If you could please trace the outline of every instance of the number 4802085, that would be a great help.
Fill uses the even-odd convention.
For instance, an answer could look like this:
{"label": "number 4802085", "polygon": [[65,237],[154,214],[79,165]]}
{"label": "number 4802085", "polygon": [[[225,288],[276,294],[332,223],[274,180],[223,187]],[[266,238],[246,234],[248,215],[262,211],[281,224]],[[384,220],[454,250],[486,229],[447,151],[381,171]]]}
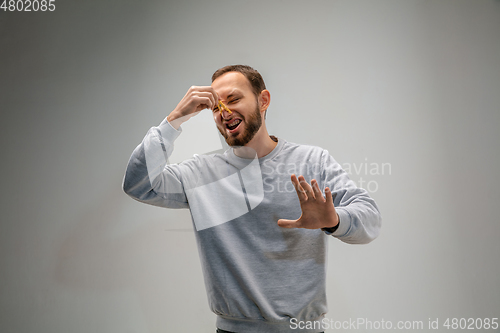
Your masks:
{"label": "number 4802085", "polygon": [[55,0],[4,0],[0,6],[0,10],[9,11],[55,11]]}

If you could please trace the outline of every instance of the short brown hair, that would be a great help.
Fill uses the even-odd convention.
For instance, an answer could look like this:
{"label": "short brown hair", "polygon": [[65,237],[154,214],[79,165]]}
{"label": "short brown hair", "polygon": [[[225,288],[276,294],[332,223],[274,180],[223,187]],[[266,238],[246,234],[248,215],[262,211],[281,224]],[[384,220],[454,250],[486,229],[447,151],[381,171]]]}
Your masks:
{"label": "short brown hair", "polygon": [[228,65],[217,70],[212,76],[212,82],[219,77],[226,73],[231,72],[237,72],[241,73],[248,79],[251,84],[254,93],[257,98],[261,92],[266,89],[264,81],[260,73],[256,70],[249,66],[245,65]]}

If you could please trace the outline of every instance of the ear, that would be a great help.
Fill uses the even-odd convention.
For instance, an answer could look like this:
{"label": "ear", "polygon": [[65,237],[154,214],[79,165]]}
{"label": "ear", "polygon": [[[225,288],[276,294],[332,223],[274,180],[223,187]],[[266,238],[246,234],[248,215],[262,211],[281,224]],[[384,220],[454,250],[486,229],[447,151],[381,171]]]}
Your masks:
{"label": "ear", "polygon": [[266,89],[261,92],[258,98],[260,112],[262,112],[266,111],[270,104],[271,99],[270,94],[270,92]]}

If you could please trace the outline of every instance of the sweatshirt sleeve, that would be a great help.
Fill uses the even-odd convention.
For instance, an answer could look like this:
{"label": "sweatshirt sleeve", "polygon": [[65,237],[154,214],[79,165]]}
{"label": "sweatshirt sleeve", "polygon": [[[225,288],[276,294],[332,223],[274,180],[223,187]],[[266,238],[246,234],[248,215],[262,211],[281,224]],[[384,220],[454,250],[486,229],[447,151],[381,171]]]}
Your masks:
{"label": "sweatshirt sleeve", "polygon": [[157,206],[169,208],[187,208],[189,207],[183,186],[182,179],[182,168],[179,164],[168,165],[168,159],[173,150],[175,140],[180,134],[182,129],[177,130],[173,128],[169,122],[165,119],[158,127],[153,127],[149,130],[141,143],[134,150],[129,160],[126,170],[123,182],[123,190],[132,198],[145,203]]}
{"label": "sweatshirt sleeve", "polygon": [[323,162],[322,180],[325,187],[329,187],[334,197],[334,205],[340,219],[340,224],[336,231],[331,235],[346,243],[355,244],[367,244],[376,238],[379,234],[381,226],[381,217],[378,206],[365,189],[358,188],[348,175],[325,149],[322,158]]}

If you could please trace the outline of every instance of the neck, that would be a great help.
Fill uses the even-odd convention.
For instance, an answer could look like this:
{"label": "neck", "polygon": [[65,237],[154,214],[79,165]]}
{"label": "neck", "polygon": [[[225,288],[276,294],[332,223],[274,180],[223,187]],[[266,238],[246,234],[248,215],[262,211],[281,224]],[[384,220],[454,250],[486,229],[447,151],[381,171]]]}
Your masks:
{"label": "neck", "polygon": [[236,156],[244,158],[254,158],[256,153],[258,159],[267,155],[276,147],[277,143],[271,139],[269,135],[266,127],[264,121],[261,127],[252,139],[252,140],[245,145],[245,148],[251,148],[249,149],[236,149],[234,152]]}

